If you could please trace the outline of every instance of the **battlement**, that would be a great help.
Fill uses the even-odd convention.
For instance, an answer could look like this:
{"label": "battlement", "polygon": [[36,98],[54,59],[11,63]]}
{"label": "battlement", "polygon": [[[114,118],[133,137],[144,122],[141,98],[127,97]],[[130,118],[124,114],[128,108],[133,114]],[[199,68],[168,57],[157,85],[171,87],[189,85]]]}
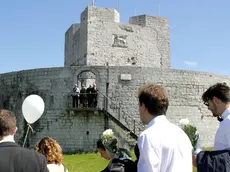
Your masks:
{"label": "battlement", "polygon": [[136,16],[130,17],[129,23],[134,25],[145,26],[149,26],[154,27],[154,25],[161,23],[168,24],[168,19],[160,17],[158,17],[147,15],[138,15],[140,16]]}
{"label": "battlement", "polygon": [[170,40],[168,19],[146,15],[134,16],[130,18],[129,24],[121,24],[119,14],[115,9],[89,6],[81,14],[81,23],[72,25],[72,27],[66,32],[65,49],[65,66],[103,66],[107,64],[111,66],[139,66],[144,67],[167,68],[171,68],[170,51]]}
{"label": "battlement", "polygon": [[110,8],[105,8],[92,6],[88,6],[81,14],[81,22],[88,21],[98,21],[111,22],[115,22],[119,23],[120,21],[120,16],[118,12],[114,9]]}

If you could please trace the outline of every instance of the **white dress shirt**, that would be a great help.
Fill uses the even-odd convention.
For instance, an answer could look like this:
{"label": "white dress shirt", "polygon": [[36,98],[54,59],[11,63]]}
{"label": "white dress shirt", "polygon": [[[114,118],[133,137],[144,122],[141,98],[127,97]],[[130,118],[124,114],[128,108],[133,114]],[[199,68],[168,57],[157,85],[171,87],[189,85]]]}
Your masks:
{"label": "white dress shirt", "polygon": [[219,150],[230,149],[230,108],[229,108],[225,110],[221,116],[223,120],[224,121],[220,122],[219,127],[216,133],[215,137],[214,146],[214,150]]}
{"label": "white dress shirt", "polygon": [[1,139],[0,142],[0,143],[7,142],[16,142],[14,140],[14,136],[12,135],[7,136],[3,137],[2,141]]}
{"label": "white dress shirt", "polygon": [[173,124],[168,121],[165,115],[160,115],[151,120],[151,121],[148,125],[146,130],[142,132],[138,139],[138,145],[140,153],[138,164],[138,172],[192,172],[192,146],[190,141],[188,137],[183,130],[179,127]]}

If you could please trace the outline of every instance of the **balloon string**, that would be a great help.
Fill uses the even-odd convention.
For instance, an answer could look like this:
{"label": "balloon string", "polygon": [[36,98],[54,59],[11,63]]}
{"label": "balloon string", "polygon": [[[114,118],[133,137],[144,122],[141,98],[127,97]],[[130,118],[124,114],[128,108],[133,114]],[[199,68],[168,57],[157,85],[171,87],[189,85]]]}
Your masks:
{"label": "balloon string", "polygon": [[27,124],[28,128],[27,126],[27,130],[24,141],[23,146],[24,147],[26,142],[29,131],[30,128],[32,132],[34,132],[33,129],[30,124]]}
{"label": "balloon string", "polygon": [[30,129],[31,129],[32,133],[34,132],[34,131],[31,125],[29,124],[27,124]]}

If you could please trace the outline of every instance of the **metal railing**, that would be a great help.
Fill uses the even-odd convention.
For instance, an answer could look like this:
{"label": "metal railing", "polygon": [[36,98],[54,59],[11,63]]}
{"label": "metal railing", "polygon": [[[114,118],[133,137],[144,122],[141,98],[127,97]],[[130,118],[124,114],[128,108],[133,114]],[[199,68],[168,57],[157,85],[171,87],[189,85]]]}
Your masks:
{"label": "metal railing", "polygon": [[[68,102],[69,106],[72,106],[74,108],[97,108],[98,105],[96,104],[98,103],[97,100],[98,93],[97,92],[95,93],[81,93],[75,94],[77,93],[73,94],[72,92],[71,96],[72,98],[71,102]],[[75,100],[73,100],[73,97],[75,97]],[[77,101],[75,102],[73,104],[73,101]],[[77,104],[78,106],[75,105]]]}
{"label": "metal railing", "polygon": [[[142,123],[141,122],[136,120],[137,119],[133,119],[133,117],[127,113],[122,109],[122,105],[121,101],[117,102],[114,101],[103,93],[101,92],[97,92],[102,95],[104,100],[103,107],[103,109],[107,111],[109,113],[114,117],[116,118],[117,115],[117,120],[121,123],[126,126],[128,125],[128,128],[135,134],[139,134],[141,126],[144,127]],[[138,131],[137,133],[137,129],[139,129]],[[131,125],[130,123],[131,121]]]}
{"label": "metal railing", "polygon": [[[80,95],[93,95],[97,94],[97,106],[93,107],[89,107],[87,102],[87,106],[82,106],[80,103],[80,96],[78,100],[79,102],[79,106],[76,108],[94,108],[101,109],[106,111],[111,115],[118,121],[123,125],[127,127],[127,128],[135,134],[138,135],[141,130],[143,129],[144,125],[139,121],[135,119],[132,118],[134,117],[130,115],[122,109],[122,102],[120,101],[117,102],[112,100],[112,99],[105,94],[99,91],[96,92],[98,93],[80,93]],[[70,105],[68,106],[72,106],[72,99],[71,102],[67,103]],[[87,101],[88,103],[88,100],[84,100]]]}

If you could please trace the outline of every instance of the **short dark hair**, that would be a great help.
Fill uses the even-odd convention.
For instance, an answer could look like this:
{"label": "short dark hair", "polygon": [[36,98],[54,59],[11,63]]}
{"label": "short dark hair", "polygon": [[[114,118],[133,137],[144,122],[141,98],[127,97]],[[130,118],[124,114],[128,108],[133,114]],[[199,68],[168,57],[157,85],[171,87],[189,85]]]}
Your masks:
{"label": "short dark hair", "polygon": [[152,84],[142,86],[139,90],[139,92],[138,96],[140,105],[144,104],[146,108],[147,108],[150,114],[155,115],[166,115],[167,110],[169,105],[169,101],[167,96],[166,91],[163,86],[156,85]]}
{"label": "short dark hair", "polygon": [[102,142],[102,139],[99,139],[97,142],[97,148],[99,148],[105,151],[106,151],[106,149]]}
{"label": "short dark hair", "polygon": [[14,130],[16,129],[16,119],[14,115],[11,111],[5,110],[0,110],[0,139],[1,141],[3,137],[6,136],[14,134]]}
{"label": "short dark hair", "polygon": [[213,97],[217,97],[219,99],[223,102],[226,103],[230,102],[230,87],[225,83],[215,83],[217,84],[213,85],[210,87],[203,93],[202,98],[203,101],[206,102],[213,99]]}

